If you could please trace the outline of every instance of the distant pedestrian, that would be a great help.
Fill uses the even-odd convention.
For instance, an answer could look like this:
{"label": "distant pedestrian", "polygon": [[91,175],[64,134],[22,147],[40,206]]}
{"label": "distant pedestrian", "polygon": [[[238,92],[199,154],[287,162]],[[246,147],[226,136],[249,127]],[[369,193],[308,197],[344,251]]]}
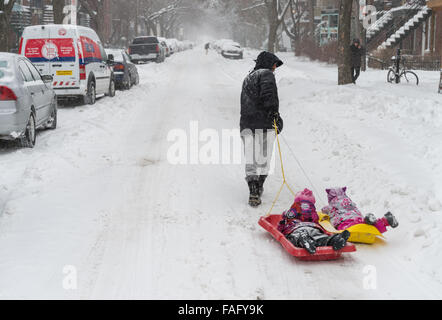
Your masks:
{"label": "distant pedestrian", "polygon": [[205,46],[206,54],[207,56],[210,47],[210,43],[206,43]]}
{"label": "distant pedestrian", "polygon": [[352,45],[350,46],[351,54],[351,66],[352,80],[354,84],[358,78],[360,74],[362,59],[362,55],[363,57],[365,48],[361,46],[360,41],[359,39],[354,39]]}

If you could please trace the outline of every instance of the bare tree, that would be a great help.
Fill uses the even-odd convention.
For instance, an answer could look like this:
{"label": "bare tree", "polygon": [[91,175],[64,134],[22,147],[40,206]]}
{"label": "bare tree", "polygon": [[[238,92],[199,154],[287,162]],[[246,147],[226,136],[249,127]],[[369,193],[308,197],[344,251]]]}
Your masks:
{"label": "bare tree", "polygon": [[281,2],[283,0],[265,0],[265,4],[267,8],[268,22],[269,27],[268,42],[268,52],[275,52],[275,46],[278,36],[278,30],[290,5],[291,1],[287,0],[283,8]]}
{"label": "bare tree", "polygon": [[10,35],[12,31],[10,20],[12,14],[12,10],[16,0],[0,0],[0,51],[10,51]]}
{"label": "bare tree", "polygon": [[351,34],[351,26],[352,8],[353,0],[340,0],[339,19],[338,42],[338,84],[341,85],[352,83],[351,66],[350,38]]}
{"label": "bare tree", "polygon": [[137,36],[139,11],[140,5],[141,0],[126,0],[125,4],[125,9],[121,11],[121,0],[112,0],[112,33],[110,37],[110,41],[114,44],[121,46],[126,46],[131,38]]}
{"label": "bare tree", "polygon": [[108,18],[106,15],[106,10],[107,0],[79,0],[80,8],[84,10],[91,18],[91,27],[96,31],[99,36],[101,40],[106,42],[108,40],[106,34],[106,19]]}
{"label": "bare tree", "polygon": [[295,49],[295,55],[301,55],[301,44],[303,40],[311,33],[309,21],[315,19],[311,15],[310,7],[308,7],[306,2],[301,0],[289,0],[289,21],[285,21],[285,19],[282,20],[284,30],[289,37],[293,40]]}
{"label": "bare tree", "polygon": [[142,6],[143,18],[145,24],[148,29],[148,33],[155,35],[167,36],[171,34],[173,29],[177,27],[179,19],[179,14],[181,10],[186,9],[182,4],[183,0],[171,0],[155,1],[152,0],[148,1],[144,1]]}

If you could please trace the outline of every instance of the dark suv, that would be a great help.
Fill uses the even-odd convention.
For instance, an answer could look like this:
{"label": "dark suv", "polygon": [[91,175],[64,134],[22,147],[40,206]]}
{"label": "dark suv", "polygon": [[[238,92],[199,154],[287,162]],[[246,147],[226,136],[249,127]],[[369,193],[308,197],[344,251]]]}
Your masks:
{"label": "dark suv", "polygon": [[157,37],[153,36],[144,36],[135,38],[132,43],[129,47],[129,54],[131,59],[134,63],[151,61],[155,61],[158,63],[165,61],[165,48],[161,44]]}

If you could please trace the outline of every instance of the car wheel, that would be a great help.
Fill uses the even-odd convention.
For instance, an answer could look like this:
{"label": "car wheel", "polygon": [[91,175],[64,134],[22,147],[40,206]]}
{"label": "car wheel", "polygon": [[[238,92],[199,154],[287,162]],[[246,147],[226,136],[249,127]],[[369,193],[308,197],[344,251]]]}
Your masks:
{"label": "car wheel", "polygon": [[47,122],[46,127],[48,129],[52,130],[56,129],[57,125],[57,116],[58,112],[57,107],[57,100],[55,99],[53,106],[53,108],[50,116]]}
{"label": "car wheel", "polygon": [[83,100],[84,104],[94,105],[96,101],[96,91],[95,82],[91,80],[88,85],[88,89],[87,92],[85,96],[83,96]]}
{"label": "car wheel", "polygon": [[25,132],[24,132],[23,136],[19,138],[19,143],[20,147],[27,148],[32,148],[35,146],[36,138],[36,131],[35,116],[33,112],[31,112],[30,117],[26,126]]}
{"label": "car wheel", "polygon": [[114,97],[115,95],[116,90],[115,87],[115,83],[114,79],[111,79],[109,86],[109,89],[107,94],[106,95],[110,97]]}

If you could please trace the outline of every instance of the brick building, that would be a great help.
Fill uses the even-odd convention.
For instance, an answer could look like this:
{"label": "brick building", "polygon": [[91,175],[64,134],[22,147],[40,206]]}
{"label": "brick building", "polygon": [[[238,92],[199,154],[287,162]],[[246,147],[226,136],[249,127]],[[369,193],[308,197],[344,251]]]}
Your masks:
{"label": "brick building", "polygon": [[426,30],[425,37],[425,52],[436,55],[442,58],[442,0],[429,0],[426,5],[432,10],[432,14],[425,26]]}

